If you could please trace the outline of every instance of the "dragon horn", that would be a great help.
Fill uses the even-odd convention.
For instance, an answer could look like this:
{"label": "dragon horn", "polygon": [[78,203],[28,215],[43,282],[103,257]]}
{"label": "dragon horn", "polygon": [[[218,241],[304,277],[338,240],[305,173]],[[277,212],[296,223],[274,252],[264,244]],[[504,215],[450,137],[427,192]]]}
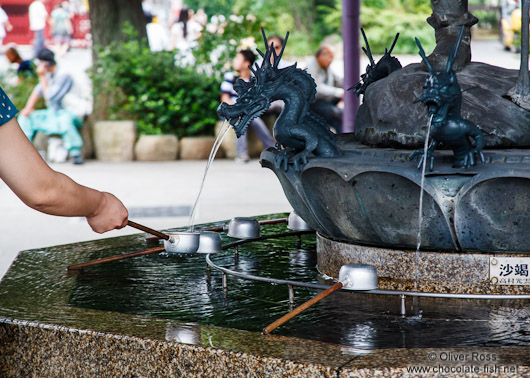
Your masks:
{"label": "dragon horn", "polygon": [[391,46],[389,52],[388,50],[388,54],[391,54],[393,49],[395,46],[399,37],[399,33],[396,33],[395,39],[394,40]]}
{"label": "dragon horn", "polygon": [[273,64],[275,64],[278,57],[275,52],[274,46],[274,42],[271,42],[270,47],[271,54],[273,58]]}
{"label": "dragon horn", "polygon": [[266,34],[263,27],[261,27],[262,36],[264,41],[265,45],[268,46]]}
{"label": "dragon horn", "polygon": [[426,56],[425,52],[418,38],[415,38],[416,43],[419,49],[419,53],[427,67],[429,71],[432,75],[435,75],[435,72],[432,66],[428,60]]}
{"label": "dragon horn", "polygon": [[249,66],[249,67],[253,73],[255,78],[256,78],[257,83],[260,84],[261,82],[259,73],[260,69],[260,68],[258,64],[259,63],[255,63],[255,69],[252,68],[252,66]]}
{"label": "dragon horn", "polygon": [[452,68],[453,65],[456,60],[460,44],[463,37],[464,28],[466,27],[462,26],[458,37],[455,49],[453,54],[452,48],[450,48],[446,69],[446,72],[449,72]]}
{"label": "dragon horn", "polygon": [[275,57],[274,64],[274,68],[277,68],[283,54],[289,37],[289,31],[287,31],[286,36],[284,40],[284,43],[280,52],[278,56],[277,55],[277,60]]}
{"label": "dragon horn", "polygon": [[361,28],[361,32],[365,42],[366,48],[367,49],[363,49],[363,50],[369,59],[372,66],[376,65],[375,64],[375,62],[371,53],[371,50],[365,33],[363,28]]}
{"label": "dragon horn", "polygon": [[257,73],[255,76],[259,84],[263,81],[264,77],[261,78],[259,77],[267,74],[265,73],[271,65],[270,60],[271,55],[271,51],[274,49],[270,49],[268,45],[267,40],[266,34],[263,27],[261,29],[264,42],[265,46],[265,53],[264,53],[258,49],[258,53],[260,54],[263,59],[261,67],[256,63],[257,71],[256,69]]}

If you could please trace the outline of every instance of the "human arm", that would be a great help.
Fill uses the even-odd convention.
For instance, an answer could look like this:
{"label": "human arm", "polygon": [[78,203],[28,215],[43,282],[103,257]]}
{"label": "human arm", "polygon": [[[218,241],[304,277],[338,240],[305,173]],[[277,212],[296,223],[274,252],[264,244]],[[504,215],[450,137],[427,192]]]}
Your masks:
{"label": "human arm", "polygon": [[21,116],[28,117],[34,110],[34,108],[41,95],[40,94],[40,87],[41,86],[37,85],[32,92],[26,103],[24,107],[20,112]]}
{"label": "human arm", "polygon": [[315,79],[315,81],[317,85],[317,91],[316,98],[343,98],[344,92],[343,88],[328,84],[323,80],[320,77],[319,80]]}
{"label": "human arm", "polygon": [[234,96],[238,96],[234,89],[235,76],[233,72],[227,72],[224,76],[220,87],[221,95],[221,103],[226,103],[230,105],[234,104],[235,101],[233,99]]}
{"label": "human arm", "polygon": [[228,93],[221,93],[221,102],[223,103],[232,104],[231,97]]}
{"label": "human arm", "polygon": [[5,29],[9,32],[13,30],[13,26],[9,21],[8,19],[4,24]]}
{"label": "human arm", "polygon": [[35,71],[38,76],[39,83],[33,90],[24,107],[20,112],[21,116],[28,117],[32,113],[37,102],[42,95],[48,87],[48,81],[46,77],[46,67],[44,62],[40,62]]}
{"label": "human arm", "polygon": [[101,233],[126,226],[127,222],[128,212],[121,202],[110,193],[101,192],[78,184],[67,176],[51,169],[42,159],[20,128],[15,118],[0,127],[0,176],[3,180],[25,204],[34,209],[47,214],[65,216],[84,216],[94,232]]}

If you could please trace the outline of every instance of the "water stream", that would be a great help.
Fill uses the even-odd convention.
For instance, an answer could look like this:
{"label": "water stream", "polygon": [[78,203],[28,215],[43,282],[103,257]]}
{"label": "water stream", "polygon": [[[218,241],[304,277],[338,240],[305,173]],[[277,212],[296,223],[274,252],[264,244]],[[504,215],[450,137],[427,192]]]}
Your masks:
{"label": "water stream", "polygon": [[195,201],[190,215],[188,229],[189,233],[194,231],[194,221],[198,204],[200,199],[209,168],[213,161],[221,145],[223,140],[227,133],[230,128],[230,124],[225,120],[218,133],[215,140],[206,165],[201,183],[198,194]]}
{"label": "water stream", "polygon": [[422,171],[421,176],[419,205],[418,216],[418,224],[417,243],[415,261],[415,274],[414,289],[416,292],[418,284],[419,266],[421,240],[421,236],[423,217],[423,208],[424,186],[425,176],[427,161],[427,156],[430,136],[430,132],[432,124],[433,114],[430,115],[427,126],[427,132],[424,145],[424,149],[422,165]]}

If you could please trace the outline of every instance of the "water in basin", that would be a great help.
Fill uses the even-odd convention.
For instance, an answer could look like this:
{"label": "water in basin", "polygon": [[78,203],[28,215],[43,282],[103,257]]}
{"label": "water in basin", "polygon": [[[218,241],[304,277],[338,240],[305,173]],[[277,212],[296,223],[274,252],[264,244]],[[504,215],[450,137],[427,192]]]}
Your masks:
{"label": "water in basin", "polygon": [[[289,308],[287,286],[228,277],[228,291],[223,290],[221,273],[213,270],[209,281],[206,272],[206,264],[203,255],[153,255],[119,261],[86,269],[83,273],[77,276],[68,302],[70,306],[221,326],[259,332],[265,326],[287,312]],[[403,347],[412,348],[468,346],[505,346],[509,345],[530,346],[530,333],[526,326],[530,320],[530,301],[502,300],[469,300],[421,298],[412,310],[412,299],[407,300],[408,316],[401,317],[399,296],[370,295],[343,291],[334,294],[276,330],[275,334],[298,337],[346,345],[363,349]],[[293,236],[277,239],[254,242],[239,246],[239,259],[235,259],[231,250],[210,257],[216,264],[241,272],[275,278],[317,283],[326,283],[316,269],[315,235],[302,236],[301,248],[297,249],[297,237]],[[300,304],[316,294],[318,290],[295,287],[295,306]],[[285,225],[267,226],[267,234],[285,231]],[[234,240],[226,237],[224,243]]]}

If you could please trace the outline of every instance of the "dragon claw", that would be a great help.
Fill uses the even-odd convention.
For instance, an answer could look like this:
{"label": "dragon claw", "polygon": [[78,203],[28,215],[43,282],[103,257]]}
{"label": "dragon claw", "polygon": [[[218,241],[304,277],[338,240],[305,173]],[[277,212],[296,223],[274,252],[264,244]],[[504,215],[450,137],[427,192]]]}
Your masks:
{"label": "dragon claw", "polygon": [[277,169],[285,171],[289,170],[289,164],[292,163],[293,167],[296,172],[300,172],[303,165],[307,164],[307,158],[308,152],[304,151],[295,154],[293,150],[280,150],[276,158],[275,164]]}
{"label": "dragon claw", "polygon": [[303,151],[292,157],[294,167],[296,171],[296,172],[300,172],[303,165],[307,164],[307,157],[308,153],[307,151]]}
{"label": "dragon claw", "polygon": [[[425,158],[424,151],[422,150],[416,150],[410,154],[408,158],[409,160],[413,160],[416,156],[420,155],[421,156],[419,160],[419,162],[417,166],[417,169],[421,169],[422,166]],[[429,164],[429,171],[432,171],[434,168],[434,157],[431,152],[432,151],[428,150],[427,155],[427,159],[431,160],[430,161]]]}
{"label": "dragon claw", "polygon": [[467,168],[471,166],[475,166],[476,164],[476,160],[474,155],[477,154],[479,159],[480,159],[481,164],[485,164],[485,158],[483,152],[480,150],[475,149],[470,151],[465,155],[464,160],[464,167]]}

